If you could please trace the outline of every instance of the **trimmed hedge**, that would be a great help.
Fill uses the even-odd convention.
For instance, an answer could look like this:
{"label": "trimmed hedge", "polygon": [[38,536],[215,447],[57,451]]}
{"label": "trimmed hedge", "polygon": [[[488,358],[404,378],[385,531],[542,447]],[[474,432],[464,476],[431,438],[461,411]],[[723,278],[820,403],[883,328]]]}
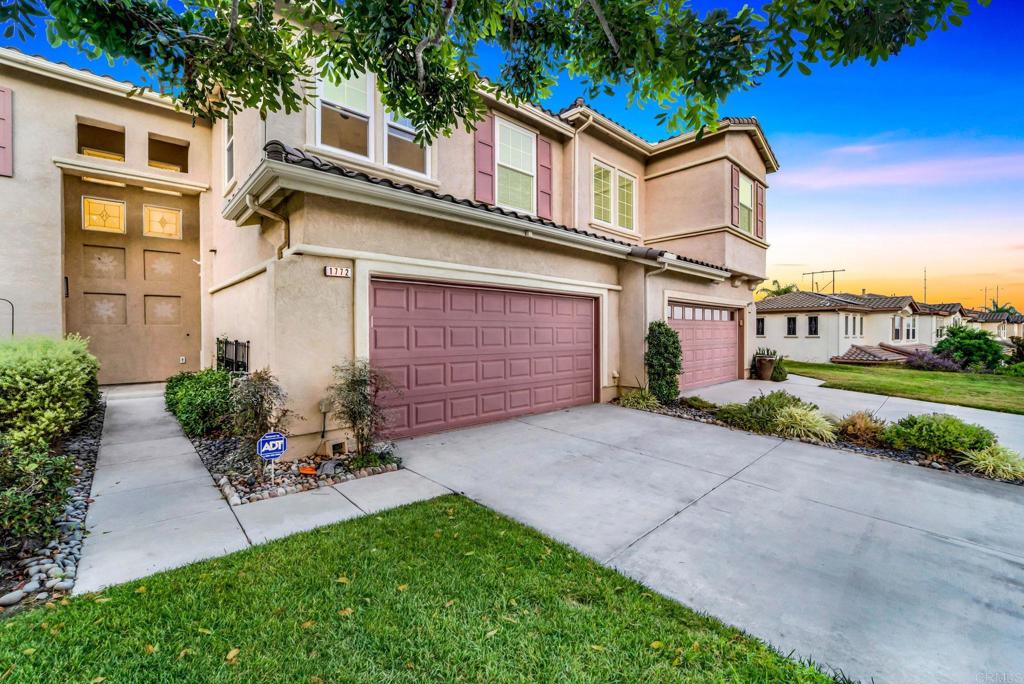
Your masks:
{"label": "trimmed hedge", "polygon": [[678,377],[682,370],[681,357],[681,345],[677,334],[665,321],[653,321],[649,326],[646,342],[647,347],[644,358],[650,392],[663,404],[669,404],[677,400],[679,393]]}
{"label": "trimmed hedge", "polygon": [[229,422],[232,416],[231,387],[231,375],[225,370],[207,369],[197,372],[183,372],[171,377],[167,382],[165,388],[165,404],[168,410],[176,416],[186,434],[191,437],[207,435],[230,427]]}
{"label": "trimmed hedge", "polygon": [[75,335],[62,340],[43,338],[21,338],[0,343],[0,549],[9,549],[29,539],[45,539],[54,532],[53,523],[65,505],[67,488],[71,485],[74,464],[70,457],[52,453],[52,449],[88,412],[98,399],[98,362],[88,351],[86,341]]}
{"label": "trimmed hedge", "polygon": [[910,415],[887,427],[883,435],[883,440],[894,448],[920,451],[932,456],[944,456],[949,457],[969,452],[987,449],[996,443],[996,437],[991,431],[979,425],[967,423],[949,414],[934,413],[921,415]]}

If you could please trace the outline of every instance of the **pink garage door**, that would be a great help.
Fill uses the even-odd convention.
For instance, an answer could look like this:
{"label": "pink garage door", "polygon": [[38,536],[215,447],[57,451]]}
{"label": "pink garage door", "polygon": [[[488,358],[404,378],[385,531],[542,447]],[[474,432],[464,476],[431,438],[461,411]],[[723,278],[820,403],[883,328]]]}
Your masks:
{"label": "pink garage door", "polygon": [[539,293],[383,280],[371,281],[371,363],[389,373],[400,390],[386,398],[391,436],[403,437],[498,420],[513,416],[594,402],[595,395],[595,315],[593,299]]}
{"label": "pink garage door", "polygon": [[680,377],[680,389],[690,389],[737,379],[739,362],[737,310],[677,303],[670,303],[668,324],[679,334],[682,351],[682,373]]}

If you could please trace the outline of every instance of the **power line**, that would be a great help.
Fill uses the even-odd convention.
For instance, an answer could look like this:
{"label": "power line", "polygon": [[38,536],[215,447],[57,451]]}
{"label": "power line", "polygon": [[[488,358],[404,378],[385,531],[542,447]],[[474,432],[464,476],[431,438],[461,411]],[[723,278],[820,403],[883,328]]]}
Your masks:
{"label": "power line", "polygon": [[831,280],[822,287],[827,287],[831,286],[832,294],[835,294],[835,274],[845,272],[845,269],[827,269],[803,273],[802,276],[811,276],[812,280],[812,292],[820,292],[816,285],[816,276],[820,274],[831,274]]}

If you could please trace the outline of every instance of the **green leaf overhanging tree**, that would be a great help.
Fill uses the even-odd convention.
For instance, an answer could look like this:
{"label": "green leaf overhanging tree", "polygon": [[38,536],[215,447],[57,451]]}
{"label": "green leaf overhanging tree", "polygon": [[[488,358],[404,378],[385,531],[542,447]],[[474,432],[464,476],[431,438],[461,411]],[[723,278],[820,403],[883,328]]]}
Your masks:
{"label": "green leaf overhanging tree", "polygon": [[[787,74],[794,66],[805,75],[816,65],[845,66],[863,58],[874,65],[927,38],[930,33],[960,25],[972,8],[969,0],[771,0],[754,9],[697,11],[688,0],[409,0],[400,3],[389,0],[183,0],[173,8],[161,0],[8,0],[0,3],[0,30],[6,38],[30,36],[42,20],[51,43],[67,43],[92,56],[134,60],[179,107],[199,118],[216,119],[243,108],[295,112],[312,97],[314,79],[319,73],[334,80],[364,69],[375,73],[385,106],[411,119],[419,142],[425,143],[460,126],[472,127],[485,112],[484,92],[514,103],[544,99],[561,71],[581,78],[590,97],[621,88],[631,104],[654,104],[661,109],[656,118],[671,131],[716,129],[719,105],[730,93],[755,87],[766,74]],[[487,83],[474,71],[477,52],[481,45],[497,46],[504,55],[498,79]],[[974,0],[984,7],[991,0]]]}

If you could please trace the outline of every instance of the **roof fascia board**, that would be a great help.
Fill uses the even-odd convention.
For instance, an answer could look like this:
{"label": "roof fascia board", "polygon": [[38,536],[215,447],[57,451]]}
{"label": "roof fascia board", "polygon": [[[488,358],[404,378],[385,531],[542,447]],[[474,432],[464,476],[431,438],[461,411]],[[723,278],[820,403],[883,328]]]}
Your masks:
{"label": "roof fascia board", "polygon": [[561,115],[564,119],[569,120],[582,116],[591,117],[595,124],[611,133],[644,155],[651,155],[655,146],[595,110],[588,107],[574,107]]}
{"label": "roof fascia board", "polygon": [[131,101],[138,102],[174,111],[179,111],[168,97],[147,89],[131,98],[127,98],[127,94],[134,89],[134,85],[84,71],[38,57],[24,54],[8,48],[0,48],[0,64],[16,69],[43,76],[64,82],[82,86],[105,93],[125,97]]}
{"label": "roof fascia board", "polygon": [[181,179],[169,178],[161,175],[124,168],[118,168],[105,163],[60,157],[55,157],[51,160],[57,167],[63,170],[83,175],[88,175],[112,178],[130,183],[169,188],[191,194],[196,194],[209,190],[209,185]]}
{"label": "roof fascia board", "polygon": [[479,209],[360,180],[344,177],[265,158],[225,205],[223,212],[225,218],[241,223],[249,219],[250,211],[245,203],[245,196],[252,194],[264,198],[278,190],[289,190],[316,194],[415,213],[539,239],[557,244],[568,245],[602,254],[625,258],[632,247],[507,216],[483,211]]}
{"label": "roof fascia board", "polygon": [[496,97],[493,94],[479,88],[477,92],[492,105],[501,105],[513,112],[517,112],[534,123],[554,129],[566,137],[572,137],[576,130],[564,121],[544,111],[535,105],[524,102],[518,106]]}

